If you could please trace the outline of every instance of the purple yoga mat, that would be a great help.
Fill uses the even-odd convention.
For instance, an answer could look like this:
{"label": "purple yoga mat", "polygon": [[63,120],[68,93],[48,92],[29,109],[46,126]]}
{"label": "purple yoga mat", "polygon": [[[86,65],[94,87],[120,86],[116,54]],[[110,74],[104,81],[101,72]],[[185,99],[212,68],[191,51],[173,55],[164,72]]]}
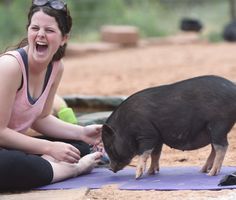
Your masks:
{"label": "purple yoga mat", "polygon": [[236,167],[223,167],[220,174],[217,176],[208,176],[204,173],[200,173],[198,167],[161,167],[161,171],[157,174],[150,176],[146,174],[139,179],[135,180],[135,168],[128,167],[116,173],[110,171],[106,168],[95,168],[90,174],[84,175],[74,178],[69,179],[64,181],[52,184],[42,187],[35,189],[40,190],[69,189],[76,189],[86,187],[92,189],[97,189],[110,184],[118,184],[119,189],[128,190],[209,190],[232,189],[236,189],[236,185],[228,186],[218,186],[219,181],[224,176],[233,172],[236,171]]}

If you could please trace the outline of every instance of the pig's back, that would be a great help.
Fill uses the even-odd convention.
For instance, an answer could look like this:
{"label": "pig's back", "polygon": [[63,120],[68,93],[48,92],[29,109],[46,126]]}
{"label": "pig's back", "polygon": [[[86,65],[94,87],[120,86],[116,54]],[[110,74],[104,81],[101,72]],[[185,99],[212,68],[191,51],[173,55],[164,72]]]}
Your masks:
{"label": "pig's back", "polygon": [[227,117],[236,118],[236,85],[232,82],[219,76],[202,76],[178,82],[173,84],[150,88],[137,92],[126,99],[112,114],[108,119],[111,123],[122,126],[126,123],[130,123],[134,121],[141,124],[145,121],[150,120],[154,123],[163,124],[167,126],[175,124],[177,120],[179,124],[185,126],[186,120],[210,120],[215,117]]}
{"label": "pig's back", "polygon": [[[173,84],[150,88],[141,91],[136,93],[131,96],[125,101],[123,106],[127,109],[131,108],[137,110],[144,108],[146,109],[157,108],[162,110],[164,109],[168,109],[168,107],[184,106],[196,108],[211,107],[211,108],[215,107],[219,109],[224,108],[230,107],[230,111],[236,109],[236,85],[232,82],[224,78],[216,76],[202,76],[178,82]],[[217,107],[221,105],[223,107]]]}

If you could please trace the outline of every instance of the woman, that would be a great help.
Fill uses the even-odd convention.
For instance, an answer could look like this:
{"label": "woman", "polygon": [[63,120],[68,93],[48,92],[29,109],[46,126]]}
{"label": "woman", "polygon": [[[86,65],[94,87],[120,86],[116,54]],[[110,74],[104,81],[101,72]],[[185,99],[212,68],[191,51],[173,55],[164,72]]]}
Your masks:
{"label": "woman", "polygon": [[[101,151],[89,154],[89,145],[98,145],[101,140],[101,125],[92,125],[84,127],[67,123],[60,120],[50,114],[52,108],[53,100],[63,72],[63,66],[62,59],[64,55],[68,38],[72,24],[72,20],[67,6],[63,1],[57,0],[33,0],[31,7],[28,14],[27,39],[23,40],[19,46],[20,48],[4,53],[0,58],[0,125],[0,190],[8,190],[29,189],[80,175],[80,174],[90,172],[99,161],[102,155]],[[32,137],[25,134],[29,127],[46,136],[38,138]],[[45,139],[46,137],[62,139],[60,141],[53,139]]]}

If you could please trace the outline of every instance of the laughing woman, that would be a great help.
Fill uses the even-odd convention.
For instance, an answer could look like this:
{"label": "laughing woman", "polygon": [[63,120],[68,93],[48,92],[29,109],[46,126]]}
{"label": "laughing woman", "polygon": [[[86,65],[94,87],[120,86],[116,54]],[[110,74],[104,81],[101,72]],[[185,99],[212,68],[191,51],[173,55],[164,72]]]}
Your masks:
{"label": "laughing woman", "polygon": [[[67,6],[63,1],[57,0],[33,0],[28,15],[27,34],[27,38],[23,40],[15,50],[8,51],[1,55],[0,60],[0,150],[0,190],[12,190],[29,189],[59,181],[85,173],[90,172],[101,158],[102,153],[98,152],[92,153],[89,152],[89,145],[97,145],[101,140],[101,125],[81,126],[70,124],[58,119],[50,114],[55,94],[59,84],[63,71],[63,64],[62,59],[64,56],[69,33],[72,25],[72,20]],[[29,136],[25,134],[29,127],[45,136],[38,138]]]}

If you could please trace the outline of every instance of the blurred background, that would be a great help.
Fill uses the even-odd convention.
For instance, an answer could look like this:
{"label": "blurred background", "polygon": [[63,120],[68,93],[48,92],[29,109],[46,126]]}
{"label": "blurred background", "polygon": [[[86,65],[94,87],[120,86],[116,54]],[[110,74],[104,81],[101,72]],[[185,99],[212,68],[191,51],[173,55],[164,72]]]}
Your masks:
{"label": "blurred background", "polygon": [[[234,0],[67,0],[73,19],[73,28],[70,41],[83,42],[99,41],[99,33],[101,26],[106,24],[119,25],[132,25],[138,27],[140,31],[140,37],[162,37],[177,34],[180,30],[180,23],[183,18],[189,18],[198,20],[202,24],[201,37],[212,42],[217,42],[222,40],[222,34],[224,27],[234,19]],[[0,49],[1,51],[12,45],[14,45],[25,36],[26,32],[27,12],[32,0],[0,0],[0,25],[1,29],[0,34]]]}

